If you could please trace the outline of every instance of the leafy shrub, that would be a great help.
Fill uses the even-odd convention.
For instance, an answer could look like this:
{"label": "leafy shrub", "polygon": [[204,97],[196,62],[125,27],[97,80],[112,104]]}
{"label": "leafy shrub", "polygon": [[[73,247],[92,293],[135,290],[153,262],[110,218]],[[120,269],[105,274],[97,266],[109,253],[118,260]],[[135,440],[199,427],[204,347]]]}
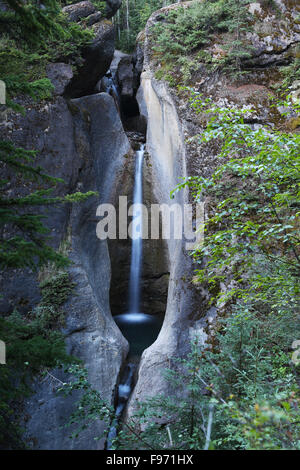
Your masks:
{"label": "leafy shrub", "polygon": [[[173,63],[174,73],[177,67],[183,83],[188,83],[191,77],[191,69],[197,70],[197,65],[190,56],[200,49],[210,44],[211,40],[219,33],[232,33],[228,42],[223,45],[224,57],[222,61],[217,61],[217,66],[222,65],[228,72],[237,74],[241,72],[241,60],[250,57],[250,48],[243,38],[244,33],[250,29],[251,16],[246,7],[249,2],[240,0],[218,1],[207,0],[202,2],[194,2],[191,6],[178,8],[171,10],[153,26],[152,31],[153,50],[155,59],[164,63]],[[208,53],[201,58],[207,63],[212,63],[212,56]],[[190,62],[189,71],[186,65]]]}
{"label": "leafy shrub", "polygon": [[52,306],[57,308],[62,306],[66,301],[72,292],[75,285],[74,283],[70,281],[70,277],[68,273],[63,272],[42,282],[40,286],[42,294],[42,304],[45,306]]}

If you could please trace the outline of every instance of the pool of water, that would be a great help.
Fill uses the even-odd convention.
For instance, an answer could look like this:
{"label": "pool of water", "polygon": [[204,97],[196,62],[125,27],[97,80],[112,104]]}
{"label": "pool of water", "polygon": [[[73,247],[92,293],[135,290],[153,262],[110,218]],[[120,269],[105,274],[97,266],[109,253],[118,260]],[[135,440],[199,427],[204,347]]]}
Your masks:
{"label": "pool of water", "polygon": [[142,354],[143,350],[150,346],[156,339],[160,331],[163,321],[163,315],[151,315],[143,313],[124,313],[113,317],[119,327],[122,333],[128,341],[130,346],[129,356],[139,356]]}

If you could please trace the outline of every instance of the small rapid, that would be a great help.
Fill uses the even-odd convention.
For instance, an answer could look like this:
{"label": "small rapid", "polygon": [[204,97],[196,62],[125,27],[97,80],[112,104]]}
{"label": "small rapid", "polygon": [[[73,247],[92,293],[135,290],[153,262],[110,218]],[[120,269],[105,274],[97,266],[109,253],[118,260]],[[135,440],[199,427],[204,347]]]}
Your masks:
{"label": "small rapid", "polygon": [[132,390],[133,381],[134,373],[136,365],[132,363],[127,363],[121,382],[118,387],[118,403],[116,408],[115,417],[112,423],[107,437],[107,441],[106,446],[107,450],[111,449],[113,441],[116,438],[119,419],[124,409]]}

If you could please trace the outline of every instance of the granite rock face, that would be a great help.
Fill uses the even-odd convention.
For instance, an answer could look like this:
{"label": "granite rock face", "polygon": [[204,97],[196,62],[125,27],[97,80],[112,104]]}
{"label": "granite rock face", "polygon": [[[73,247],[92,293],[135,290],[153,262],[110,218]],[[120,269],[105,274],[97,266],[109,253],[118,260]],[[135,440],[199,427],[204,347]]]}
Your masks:
{"label": "granite rock face", "polygon": [[[65,182],[57,191],[58,196],[64,192],[97,190],[100,194],[74,207],[60,207],[49,212],[46,223],[51,230],[54,246],[58,247],[62,240],[67,238],[70,245],[70,256],[73,262],[70,271],[71,280],[76,284],[75,293],[63,307],[66,314],[66,324],[64,331],[68,352],[80,358],[87,367],[91,384],[108,402],[112,403],[120,369],[128,351],[128,345],[112,318],[109,304],[110,262],[106,240],[99,240],[96,235],[96,226],[99,220],[96,216],[96,210],[99,203],[111,201],[117,181],[123,171],[124,156],[131,150],[112,97],[104,93],[72,100],[69,104],[59,95],[53,102],[43,106],[34,105],[25,117],[11,114],[11,121],[6,123],[10,139],[27,148],[37,148],[39,152],[37,163],[52,175],[62,177]],[[60,381],[67,380],[62,371],[52,371],[44,379],[38,378],[33,383],[34,394],[24,401],[25,440],[30,447],[38,449],[103,449],[104,440],[96,441],[92,438],[102,433],[105,425],[100,422],[95,422],[93,428],[82,433],[78,439],[69,439],[69,430],[61,428],[68,418],[78,397],[65,398],[55,395]],[[39,299],[35,275],[25,272],[19,273],[3,273],[1,288],[6,292],[7,311],[12,306],[29,299],[32,304]],[[31,308],[28,302],[25,307]],[[36,296],[31,295],[36,291]]]}
{"label": "granite rock face", "polygon": [[[204,131],[206,123],[205,115],[193,113],[184,93],[177,92],[164,81],[155,79],[155,71],[160,67],[159,60],[155,57],[150,39],[151,26],[157,21],[161,21],[168,11],[177,7],[173,5],[154,13],[150,18],[142,35],[144,62],[140,88],[137,93],[140,114],[147,119],[147,150],[151,167],[154,197],[160,203],[171,203],[169,193],[179,182],[178,178],[192,175],[209,176],[218,165],[217,153],[215,147],[209,145],[200,147],[194,142],[187,143],[186,139]],[[258,16],[255,29],[251,36],[251,41],[254,47],[253,56],[249,69],[239,83],[235,82],[228,76],[219,72],[211,72],[199,63],[199,70],[193,75],[193,88],[212,100],[218,106],[234,106],[254,108],[255,114],[252,121],[254,126],[273,126],[281,122],[281,111],[272,105],[273,84],[281,81],[279,67],[287,63],[289,54],[294,54],[295,48],[299,41],[299,25],[294,20],[298,2],[278,1],[278,6],[286,15],[282,21],[256,3],[250,6]],[[127,408],[127,417],[133,416],[137,402],[144,400],[148,397],[163,393],[168,396],[171,392],[171,386],[165,379],[162,373],[172,362],[175,357],[184,357],[189,349],[190,340],[196,333],[204,343],[206,339],[210,324],[223,307],[210,308],[208,304],[208,292],[191,282],[194,267],[184,242],[174,240],[168,243],[169,267],[170,277],[165,318],[160,334],[154,344],[144,351],[140,363],[137,382]],[[189,201],[189,195],[182,190],[175,200],[180,206]],[[265,34],[267,29],[273,31],[271,40]],[[213,50],[217,44],[207,46]],[[290,29],[286,26],[289,19]],[[226,290],[226,284],[221,288]]]}
{"label": "granite rock face", "polygon": [[72,66],[68,64],[62,63],[52,63],[47,66],[46,71],[47,75],[54,87],[54,95],[63,95],[67,86],[70,82],[73,77],[73,73]]}
{"label": "granite rock face", "polygon": [[108,70],[114,54],[114,25],[109,21],[105,19],[91,25],[91,28],[95,34],[95,36],[91,44],[83,49],[82,53],[83,61],[82,65],[79,66],[77,72],[65,90],[65,96],[69,98],[75,98],[90,94],[92,93],[96,85]]}

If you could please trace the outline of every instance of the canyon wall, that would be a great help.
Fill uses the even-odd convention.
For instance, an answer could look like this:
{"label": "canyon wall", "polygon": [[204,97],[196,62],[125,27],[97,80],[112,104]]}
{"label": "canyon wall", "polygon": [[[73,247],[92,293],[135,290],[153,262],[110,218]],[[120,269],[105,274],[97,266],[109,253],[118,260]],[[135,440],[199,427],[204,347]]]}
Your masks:
{"label": "canyon wall", "polygon": [[[90,383],[101,394],[102,398],[112,403],[120,369],[128,351],[128,345],[113,320],[110,312],[109,297],[110,279],[111,275],[109,254],[106,240],[100,241],[96,235],[96,210],[99,203],[109,203],[114,193],[114,189],[124,165],[124,157],[131,148],[125,134],[112,97],[102,93],[73,100],[69,104],[69,117],[73,124],[69,134],[64,133],[62,139],[73,143],[73,169],[75,164],[79,169],[75,184],[78,191],[97,190],[100,195],[71,208],[68,220],[68,241],[70,245],[69,255],[73,265],[69,270],[72,281],[76,284],[75,291],[64,306],[66,314],[66,324],[64,330],[68,352],[82,360],[88,370]],[[67,398],[55,395],[56,390],[61,384],[53,376],[62,381],[67,381],[66,377],[59,369],[42,379],[37,378],[34,386],[35,394],[26,401],[26,439],[33,444],[35,448],[50,449],[90,449],[103,448],[104,440],[95,441],[93,438],[102,434],[105,424],[96,421],[91,428],[81,433],[77,439],[69,439],[72,429],[61,428],[74,408],[74,403],[78,398],[78,393]],[[63,159],[66,166],[66,154],[60,153],[56,160],[58,167]],[[61,231],[61,227],[56,226],[57,233]]]}
{"label": "canyon wall", "polygon": [[[66,182],[57,189],[57,195],[77,191],[97,190],[100,195],[75,206],[64,206],[47,211],[47,221],[55,248],[67,242],[69,255],[73,263],[69,270],[72,280],[76,285],[74,293],[64,306],[66,324],[64,330],[68,352],[82,360],[88,370],[91,385],[109,402],[113,403],[120,372],[128,351],[128,344],[111,317],[111,307],[117,313],[126,306],[125,295],[128,281],[124,281],[125,273],[129,273],[129,244],[107,243],[96,238],[96,210],[99,203],[116,203],[118,195],[130,195],[132,187],[133,152],[125,132],[113,98],[105,93],[97,93],[86,96],[106,72],[112,58],[112,25],[103,28],[99,28],[99,48],[95,46],[90,57],[87,52],[85,67],[74,79],[71,67],[66,64],[54,64],[47,70],[56,89],[54,98],[45,104],[31,103],[25,118],[17,113],[11,113],[3,125],[3,133],[18,145],[39,152],[37,163],[52,175],[61,177]],[[128,406],[128,416],[132,415],[137,403],[151,394],[170,393],[170,385],[161,374],[175,358],[185,356],[189,351],[191,338],[197,333],[205,342],[207,321],[211,321],[218,312],[208,306],[208,294],[203,288],[192,284],[194,265],[184,240],[164,240],[153,244],[145,240],[143,290],[149,294],[149,299],[144,304],[145,313],[160,313],[166,301],[165,321],[157,340],[142,355],[136,384]],[[166,82],[155,78],[157,66],[153,65],[149,29],[157,17],[167,12],[167,7],[151,17],[147,25],[143,46],[145,59],[137,98],[141,115],[147,122],[147,142],[145,158],[145,201],[148,206],[152,203],[183,205],[191,201],[187,190],[180,191],[172,201],[169,194],[185,175],[209,175],[217,165],[216,150],[209,146],[199,148],[193,143],[186,144],[186,138],[202,132],[205,127],[203,116],[194,114],[185,96],[170,88]],[[279,68],[300,40],[296,22],[288,33],[284,22],[277,24],[275,18],[264,15],[256,4],[252,4],[264,24],[264,36],[258,28],[251,37],[257,48],[257,53],[243,82],[237,85],[228,77],[217,72],[208,72],[201,68],[194,78],[195,88],[220,106],[255,106],[256,116],[254,125],[275,124],[281,117],[280,110],[271,106],[272,85],[280,81]],[[69,439],[72,429],[62,428],[74,408],[78,395],[66,398],[57,396],[56,390],[67,378],[61,370],[56,370],[35,379],[33,386],[34,394],[25,400],[22,423],[26,429],[25,438],[29,447],[40,449],[104,449],[104,440],[95,441],[93,437],[101,435],[105,424],[96,422],[76,439]],[[27,311],[38,303],[40,297],[36,274],[28,270],[23,272],[11,271],[2,273],[1,286],[7,295],[0,300],[2,311],[8,313],[15,307]],[[96,75],[88,83],[83,79],[89,72],[93,60],[106,50],[104,65],[99,64]],[[283,10],[288,8],[287,19],[294,7],[294,2],[278,2]],[[277,30],[282,31],[281,40],[266,33]],[[137,64],[141,68],[141,44]],[[110,2],[112,9],[116,8],[117,2]]]}
{"label": "canyon wall", "polygon": [[[96,227],[99,220],[95,213],[99,204],[113,202],[117,184],[124,173],[128,157],[133,154],[113,98],[104,92],[72,99],[72,95],[82,94],[84,90],[91,89],[107,70],[112,59],[114,48],[114,32],[110,22],[97,18],[98,32],[92,46],[93,55],[86,51],[82,73],[74,77],[71,65],[60,63],[48,65],[47,73],[55,88],[52,99],[40,104],[22,97],[20,101],[26,108],[26,116],[10,110],[1,125],[1,136],[12,141],[18,146],[37,151],[36,165],[40,165],[51,176],[62,178],[64,183],[58,184],[54,194],[58,196],[79,191],[97,191],[98,195],[76,205],[68,204],[39,210],[44,213],[46,226],[50,229],[51,243],[57,249],[64,246],[72,262],[69,270],[71,281],[75,283],[75,289],[63,308],[65,315],[65,325],[62,331],[66,339],[67,352],[79,358],[87,369],[90,383],[108,403],[113,403],[120,370],[128,351],[128,344],[113,320],[110,312],[109,295],[111,272],[107,241],[100,241],[96,235]],[[64,427],[79,397],[79,392],[66,398],[56,393],[62,382],[67,381],[68,377],[60,368],[35,378],[32,385],[33,394],[24,400],[21,423],[25,430],[24,439],[29,448],[42,449],[103,449],[104,439],[94,440],[101,435],[105,426],[100,420],[93,423],[93,428],[83,431],[76,440],[68,438],[74,429]],[[5,293],[1,301],[1,310],[5,315],[15,309],[25,313],[37,305],[40,299],[39,280],[58,273],[47,269],[37,274],[29,270],[7,270],[0,275],[1,291]],[[80,19],[95,9],[89,2],[81,2],[70,9]],[[85,79],[86,70],[91,66],[95,68],[88,85]],[[11,178],[10,189],[12,195],[18,186],[15,180]],[[103,23],[110,34],[101,33]],[[28,189],[36,189],[35,184],[28,183]]]}
{"label": "canyon wall", "polygon": [[[156,22],[163,22],[169,11],[179,6],[172,5],[156,12],[149,18],[145,31],[138,37],[138,48],[144,51],[144,65],[137,97],[141,114],[147,119],[147,147],[152,167],[153,190],[157,201],[161,203],[178,203],[182,205],[190,201],[187,192],[181,191],[172,202],[169,194],[180,181],[180,177],[200,175],[205,177],[210,175],[218,165],[217,148],[210,144],[198,146],[196,142],[186,142],[188,138],[205,131],[206,115],[193,112],[186,93],[170,86],[166,80],[156,78],[156,73],[162,66],[158,54],[154,53],[151,37],[151,29]],[[241,79],[235,80],[228,74],[224,74],[220,70],[212,71],[200,63],[193,76],[193,88],[207,97],[217,106],[238,106],[244,108],[251,107],[255,109],[255,119],[254,126],[277,125],[279,121],[288,126],[293,116],[284,117],[282,113],[287,110],[272,105],[274,85],[280,85],[282,78],[280,66],[290,63],[290,58],[295,57],[300,38],[300,29],[296,18],[299,11],[296,2],[277,1],[277,7],[283,15],[282,17],[257,3],[250,4],[249,8],[255,15],[255,26],[248,38],[253,47],[253,59],[246,64],[247,72]],[[201,286],[195,286],[192,282],[194,268],[192,260],[182,241],[168,241],[170,279],[165,320],[157,341],[143,353],[139,369],[138,379],[127,409],[127,417],[132,416],[138,403],[147,397],[162,393],[168,395],[171,391],[171,386],[163,376],[162,371],[172,364],[172,359],[176,357],[184,357],[189,350],[191,338],[196,334],[200,337],[200,341],[205,341],[211,323],[218,313],[217,308],[208,306],[208,292]],[[218,37],[210,47],[217,55]],[[176,75],[176,68],[174,68],[173,81],[180,80]],[[292,86],[293,90],[299,89],[299,81]],[[219,287],[226,292],[226,283]],[[220,313],[224,306],[219,305]],[[275,31],[280,31],[280,36]]]}

